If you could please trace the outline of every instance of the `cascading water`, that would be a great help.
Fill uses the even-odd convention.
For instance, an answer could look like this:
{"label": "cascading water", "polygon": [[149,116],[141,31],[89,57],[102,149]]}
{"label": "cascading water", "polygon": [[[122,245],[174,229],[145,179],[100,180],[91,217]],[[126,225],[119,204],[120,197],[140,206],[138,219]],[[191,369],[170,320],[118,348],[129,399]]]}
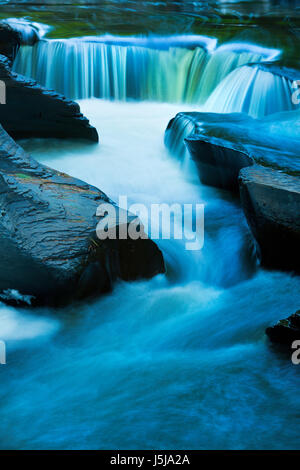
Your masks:
{"label": "cascading water", "polygon": [[[295,448],[299,442],[298,368],[274,353],[264,335],[265,327],[300,307],[299,280],[288,273],[270,272],[258,268],[252,255],[248,229],[238,202],[227,193],[192,182],[182,171],[177,159],[170,157],[163,144],[163,131],[167,123],[183,107],[164,103],[130,103],[87,100],[80,106],[101,134],[101,145],[92,145],[71,141],[31,139],[23,144],[34,157],[59,170],[71,174],[99,187],[115,200],[121,195],[128,195],[129,203],[143,203],[148,207],[153,203],[205,203],[205,239],[203,251],[187,251],[182,240],[157,240],[167,262],[167,273],[148,281],[118,284],[112,293],[96,300],[58,310],[38,309],[31,320],[32,338],[25,337],[16,344],[10,324],[18,322],[22,327],[28,311],[1,306],[7,322],[7,366],[1,368],[0,409],[0,421],[3,425],[0,446],[5,448],[46,449],[52,448],[69,449],[87,448],[92,449],[220,449]],[[39,325],[42,315],[46,324]]]}
{"label": "cascading water", "polygon": [[[221,107],[223,113],[238,107],[252,114],[279,110],[286,101],[286,88],[282,79],[266,87],[261,83],[265,76],[252,67],[238,67],[247,63],[274,59],[279,52],[250,46],[234,44],[216,49],[216,41],[185,37],[169,40],[106,39],[102,42],[98,39],[41,41],[33,47],[22,47],[14,65],[15,70],[35,78],[45,85],[74,98],[102,97],[118,100],[144,100],[144,102],[114,102],[92,99],[82,102],[81,107],[101,135],[101,145],[89,145],[83,142],[31,139],[22,143],[34,157],[55,168],[78,177],[100,188],[116,201],[120,195],[127,195],[130,203],[142,203],[149,207],[154,203],[203,203],[205,207],[205,239],[203,251],[187,252],[182,240],[157,240],[166,260],[167,273],[147,281],[118,284],[113,292],[98,299],[58,310],[38,308],[30,318],[31,335],[17,336],[19,325],[23,326],[27,311],[1,306],[0,315],[6,324],[7,359],[14,366],[1,369],[0,401],[6,404],[0,410],[0,421],[3,425],[0,446],[4,448],[67,449],[85,448],[94,449],[257,449],[296,448],[299,442],[298,370],[271,350],[264,333],[267,326],[299,308],[300,298],[297,278],[291,274],[265,271],[257,266],[248,229],[238,201],[228,193],[194,183],[163,145],[163,133],[168,120],[183,109],[182,104],[150,103],[145,100],[190,102],[183,111],[192,111],[209,97],[205,108]],[[182,115],[174,120],[166,144],[179,155],[184,151],[183,138],[194,130],[195,123]],[[290,121],[286,119],[269,124],[274,136],[284,129],[283,142],[290,134]],[[251,99],[252,93],[265,103],[257,109]],[[246,89],[240,73],[252,78]],[[228,80],[231,71],[234,76],[233,91]],[[271,142],[261,133],[266,147]],[[269,106],[271,94],[274,104]]]}
{"label": "cascading water", "polygon": [[186,160],[191,160],[185,142],[185,138],[194,134],[206,135],[223,139],[236,144],[242,144],[255,159],[277,169],[289,168],[289,171],[300,172],[300,159],[298,149],[300,145],[300,109],[297,110],[273,114],[259,119],[252,118],[242,113],[232,113],[225,116],[221,113],[191,112],[180,112],[170,121],[166,130],[164,140],[166,146],[172,155],[177,157],[186,164]]}
{"label": "cascading water", "polygon": [[293,104],[292,99],[293,90],[291,81],[287,78],[261,69],[257,66],[249,66],[245,65],[231,72],[215,89],[206,102],[202,109],[204,111],[210,111],[218,113],[223,113],[242,112],[248,114],[253,117],[260,117],[282,111],[290,110],[294,110],[297,106]]}
{"label": "cascading water", "polygon": [[277,50],[269,49],[249,44],[230,44],[216,48],[216,40],[200,36],[182,37],[174,37],[145,39],[141,38],[126,39],[108,37],[62,40],[42,40],[32,47],[24,46],[19,51],[14,66],[15,71],[35,79],[46,86],[75,99],[94,97],[121,100],[133,99],[172,102],[204,103],[213,90],[231,71],[244,64],[272,60],[281,53]]}
{"label": "cascading water", "polygon": [[51,28],[49,26],[35,22],[31,22],[24,18],[8,18],[1,21],[7,24],[13,28],[14,30],[18,31],[21,37],[23,44],[27,44],[32,45],[37,40],[42,38]]}

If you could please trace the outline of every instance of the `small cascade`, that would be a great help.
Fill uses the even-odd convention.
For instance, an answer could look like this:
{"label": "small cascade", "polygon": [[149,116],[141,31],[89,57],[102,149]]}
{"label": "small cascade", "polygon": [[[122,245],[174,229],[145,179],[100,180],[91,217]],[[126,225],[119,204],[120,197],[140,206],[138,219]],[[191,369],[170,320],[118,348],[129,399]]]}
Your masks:
{"label": "small cascade", "polygon": [[202,110],[210,112],[223,113],[243,112],[253,117],[258,118],[274,113],[291,110],[295,110],[298,107],[292,103],[292,97],[294,90],[292,86],[292,81],[287,77],[270,72],[262,69],[258,66],[250,66],[246,65],[232,71],[215,89],[206,102]]}
{"label": "small cascade", "polygon": [[169,123],[165,133],[164,142],[166,146],[172,155],[184,160],[187,155],[188,155],[188,151],[184,141],[184,139],[190,135],[194,132],[197,121],[197,117],[198,113],[195,113],[195,121],[193,121],[192,116],[193,113],[189,113],[188,115],[184,113],[178,113]]}
{"label": "small cascade", "polygon": [[26,46],[21,47],[14,64],[14,71],[35,79],[42,84],[59,92],[73,99],[80,99],[93,97],[118,100],[145,100],[169,102],[186,102],[196,104],[203,104],[215,89],[233,70],[245,64],[271,60],[281,52],[248,44],[230,44],[216,48],[217,39],[200,36],[184,36],[141,38],[120,38],[109,36],[62,40],[41,40],[32,47]]}

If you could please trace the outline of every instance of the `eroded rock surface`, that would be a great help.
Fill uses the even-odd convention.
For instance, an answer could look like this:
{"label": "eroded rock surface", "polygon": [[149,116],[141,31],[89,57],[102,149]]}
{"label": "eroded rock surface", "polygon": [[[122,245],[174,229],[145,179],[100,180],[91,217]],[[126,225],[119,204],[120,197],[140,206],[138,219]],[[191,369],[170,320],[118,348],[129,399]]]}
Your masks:
{"label": "eroded rock surface", "polygon": [[44,88],[34,81],[26,78],[11,71],[8,59],[2,55],[0,58],[0,80],[5,83],[6,93],[6,104],[0,104],[0,123],[9,134],[15,138],[39,137],[72,138],[88,139],[95,142],[98,142],[98,134],[95,128],[90,125],[88,119],[83,116],[81,112],[78,104],[53,91]]}
{"label": "eroded rock surface", "polygon": [[264,266],[300,272],[299,250],[300,242],[300,179],[299,175],[295,176],[287,175],[282,172],[257,165],[241,170],[239,178],[240,188],[240,193],[243,209],[252,232],[258,244],[261,260]]}
{"label": "eroded rock surface", "polygon": [[110,202],[107,196],[98,189],[81,181],[42,165],[30,157],[0,126],[0,235],[1,241],[0,250],[1,256],[0,289],[3,293],[13,289],[26,296],[34,296],[34,302],[41,304],[58,304],[109,290],[115,279],[133,280],[138,278],[149,277],[165,271],[162,254],[151,239],[125,240],[99,240],[96,235],[96,227],[99,219],[96,215],[97,208],[102,203]]}

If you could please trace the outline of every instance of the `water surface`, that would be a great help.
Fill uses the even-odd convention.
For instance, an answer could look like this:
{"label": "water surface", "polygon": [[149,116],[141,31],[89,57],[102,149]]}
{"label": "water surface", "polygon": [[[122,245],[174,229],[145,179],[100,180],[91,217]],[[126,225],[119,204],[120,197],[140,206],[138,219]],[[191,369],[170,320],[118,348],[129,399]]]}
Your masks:
{"label": "water surface", "polygon": [[[299,371],[288,358],[277,354],[263,333],[267,326],[299,309],[299,278],[285,273],[266,271],[257,267],[251,246],[249,232],[237,200],[225,192],[203,186],[182,166],[181,162],[169,155],[163,145],[163,132],[169,119],[181,110],[181,106],[161,103],[123,103],[98,100],[87,100],[81,103],[82,110],[99,129],[101,145],[50,140],[30,140],[21,143],[39,160],[99,187],[116,201],[120,195],[127,195],[130,202],[142,202],[148,205],[154,202],[201,202],[205,204],[205,242],[203,251],[191,252],[185,250],[183,241],[158,241],[167,262],[167,274],[158,276],[151,280],[118,284],[113,292],[101,298],[61,310],[38,309],[30,312],[1,306],[0,313],[7,343],[7,366],[0,366],[0,447],[10,449],[152,449],[299,449],[300,402],[299,397]],[[29,336],[24,321],[31,321]]]}

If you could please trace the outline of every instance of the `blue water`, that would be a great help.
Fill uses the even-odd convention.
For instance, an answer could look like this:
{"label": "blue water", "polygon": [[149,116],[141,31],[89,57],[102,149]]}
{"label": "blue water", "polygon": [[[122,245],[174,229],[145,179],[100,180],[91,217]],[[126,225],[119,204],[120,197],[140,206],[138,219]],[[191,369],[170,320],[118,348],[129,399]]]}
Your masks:
{"label": "blue water", "polygon": [[169,119],[182,109],[178,106],[160,103],[124,103],[89,100],[81,103],[82,110],[99,129],[101,145],[32,139],[22,143],[38,160],[98,186],[114,199],[126,194],[130,202],[205,203],[205,244],[201,252],[186,252],[183,241],[157,241],[166,259],[167,273],[148,281],[118,283],[113,292],[101,298],[59,310],[41,309],[29,311],[2,306],[0,312],[2,335],[7,345],[7,364],[0,367],[0,447],[11,449],[278,449],[299,449],[300,400],[299,395],[299,367],[292,364],[288,357],[279,355],[263,333],[267,326],[297,310],[300,302],[299,279],[287,273],[269,272],[258,267],[251,246],[249,232],[238,201],[225,192],[202,186],[180,162],[168,154],[163,144],[163,133]]}

